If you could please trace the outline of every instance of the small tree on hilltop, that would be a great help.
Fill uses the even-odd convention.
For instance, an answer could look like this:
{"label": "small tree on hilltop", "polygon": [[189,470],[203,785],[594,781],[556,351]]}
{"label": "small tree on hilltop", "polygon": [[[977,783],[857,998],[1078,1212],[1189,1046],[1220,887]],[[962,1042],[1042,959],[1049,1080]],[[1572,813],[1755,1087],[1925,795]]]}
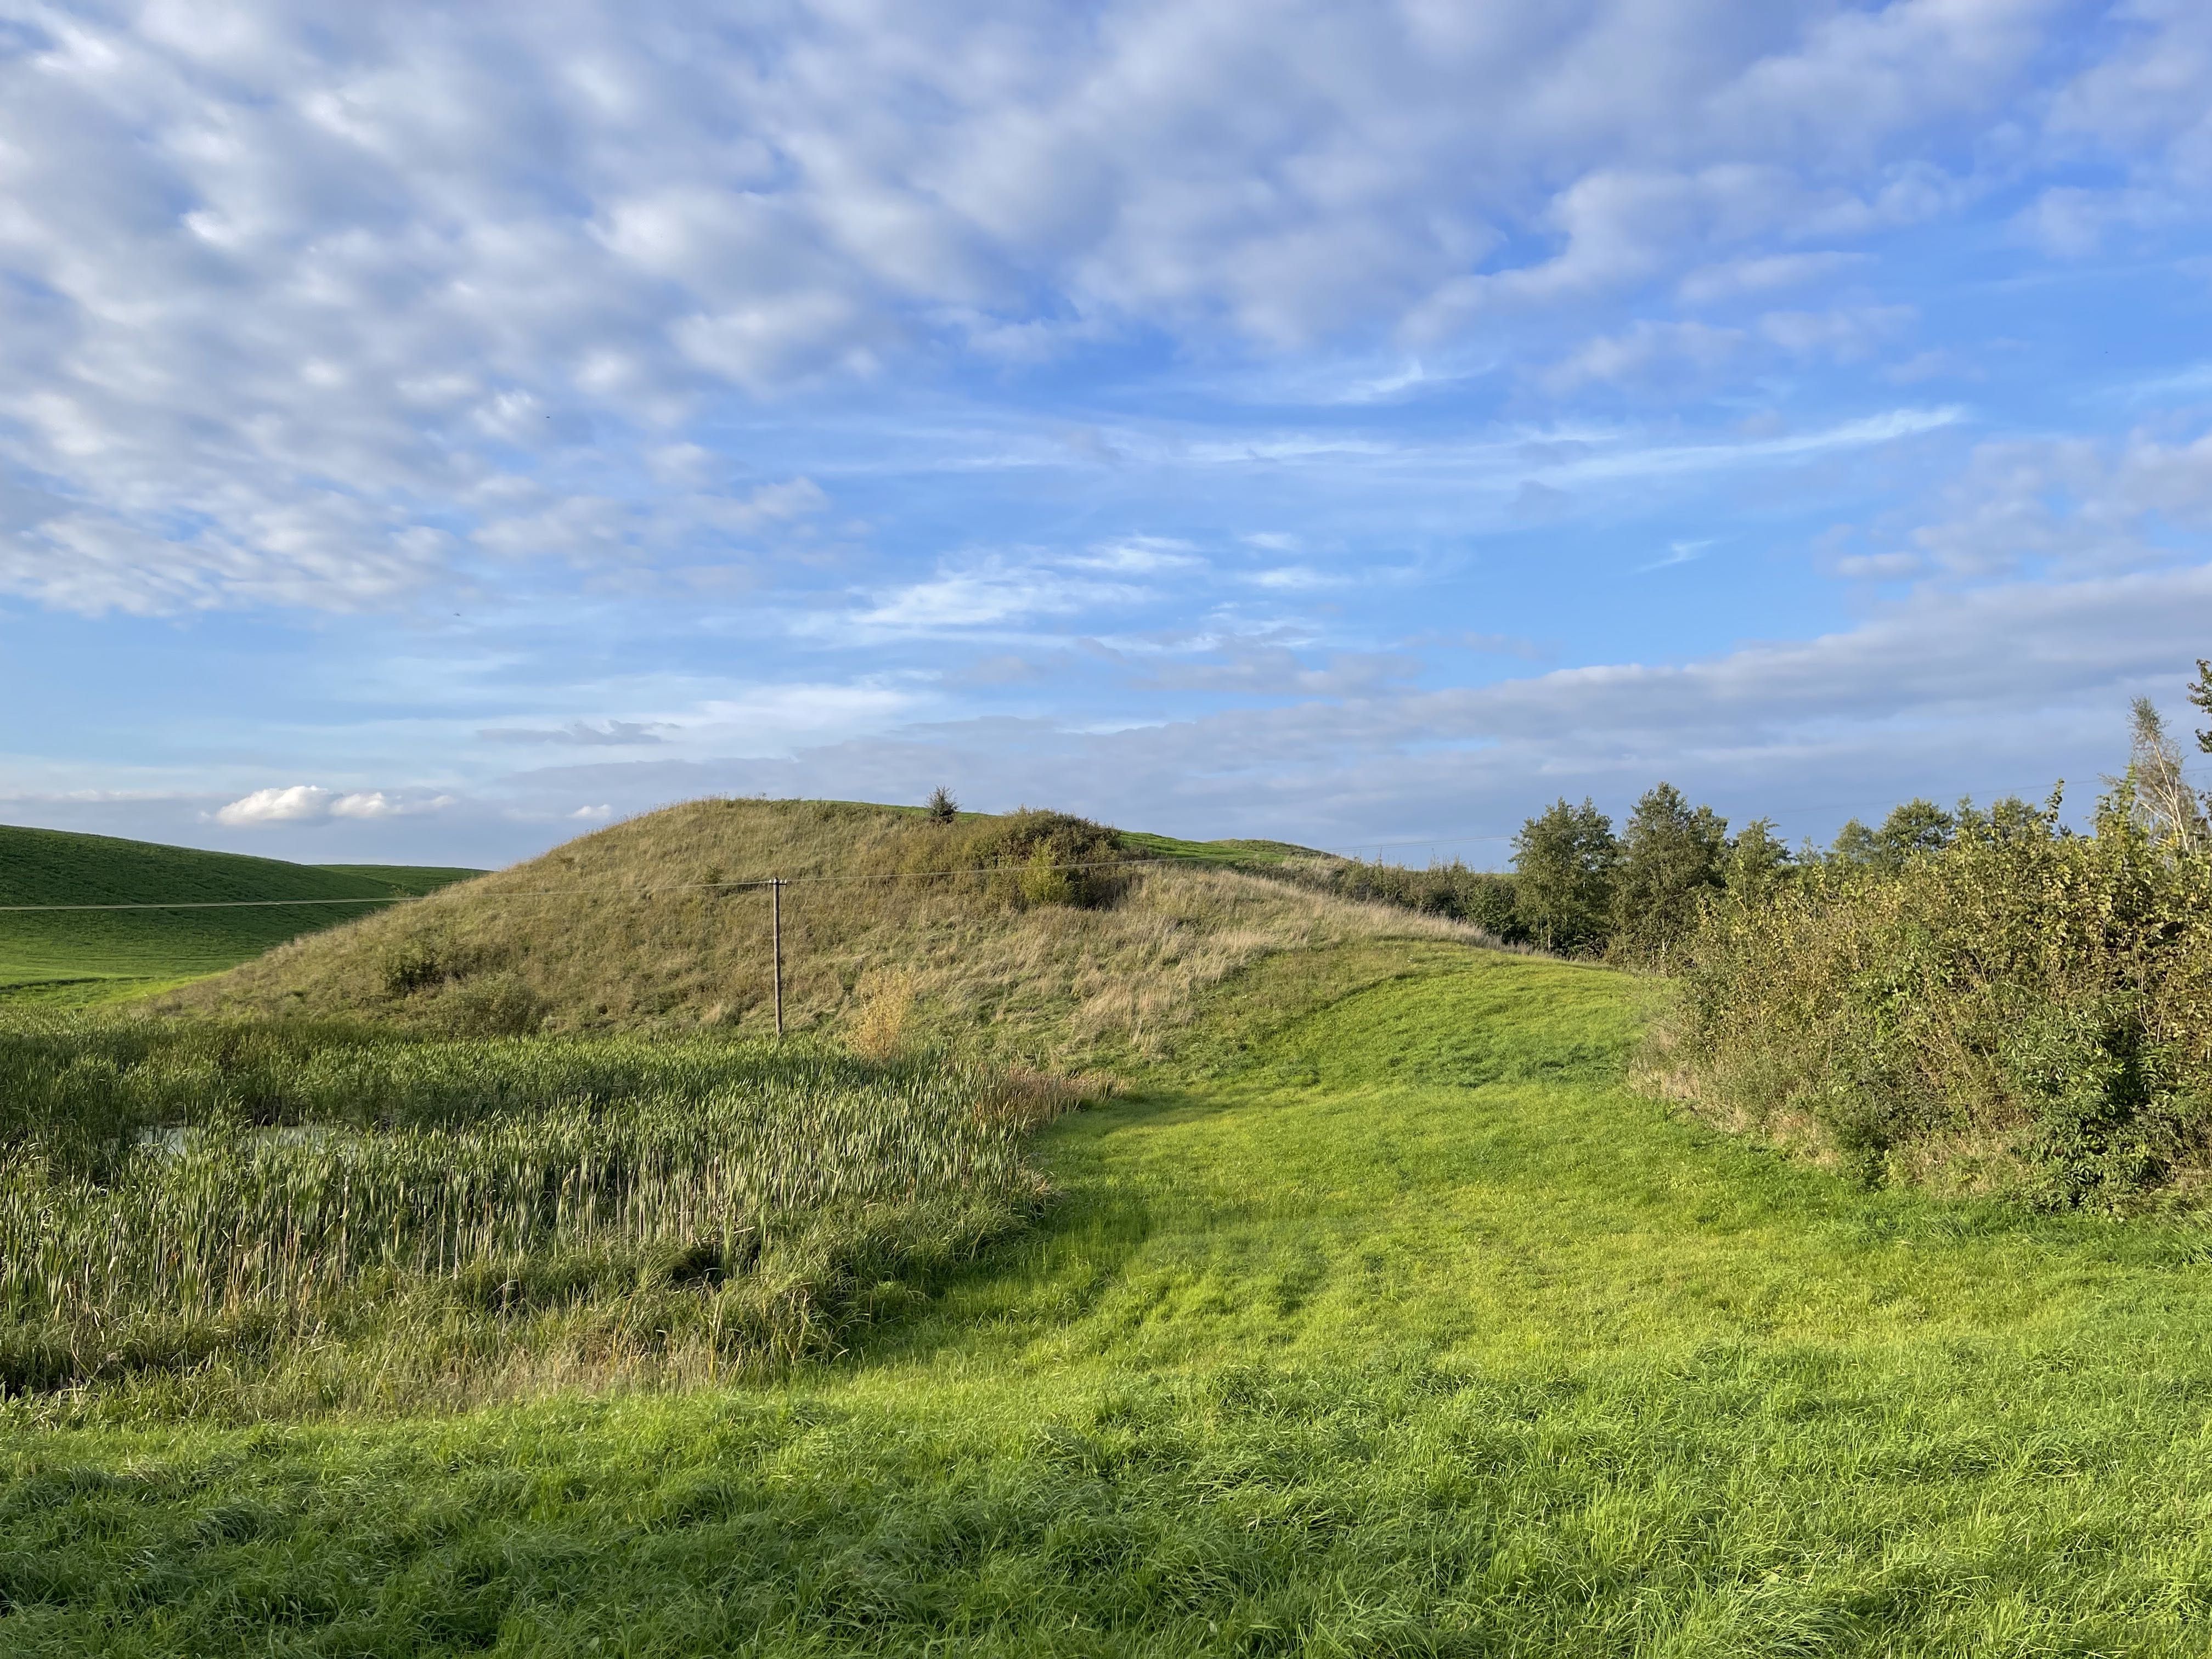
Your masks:
{"label": "small tree on hilltop", "polygon": [[1705,896],[1721,890],[1728,846],[1726,822],[1704,805],[1692,809],[1678,789],[1662,781],[1640,798],[1621,837],[1620,867],[1612,890],[1612,947],[1617,953],[1641,959],[1659,959],[1696,924]]}
{"label": "small tree on hilltop", "polygon": [[950,823],[957,819],[959,809],[957,800],[950,790],[940,785],[933,790],[925,805],[930,820],[940,823]]}
{"label": "small tree on hilltop", "polygon": [[1521,927],[1533,942],[1549,949],[1570,952],[1589,951],[1603,945],[1611,909],[1613,878],[1619,853],[1610,820],[1587,799],[1578,808],[1562,798],[1543,814],[1528,819],[1514,842],[1515,908]]}

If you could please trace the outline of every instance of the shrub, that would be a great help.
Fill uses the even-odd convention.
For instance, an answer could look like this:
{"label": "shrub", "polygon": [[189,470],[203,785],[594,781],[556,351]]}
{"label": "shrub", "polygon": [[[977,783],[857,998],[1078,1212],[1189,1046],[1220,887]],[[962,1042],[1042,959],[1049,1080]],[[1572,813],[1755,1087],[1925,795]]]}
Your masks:
{"label": "shrub", "polygon": [[1025,809],[1011,814],[980,817],[949,825],[949,832],[915,848],[908,856],[911,872],[979,885],[984,891],[1016,908],[1048,905],[1100,908],[1114,903],[1127,889],[1127,865],[1133,860],[1113,830],[1086,819],[1059,812]]}
{"label": "shrub", "polygon": [[1724,1121],[1805,1146],[1875,1180],[1924,1180],[1960,1188],[2012,1189],[2050,1207],[2124,1205],[2202,1163],[2212,1123],[2212,859],[2153,840],[2125,785],[2101,804],[2092,835],[2062,829],[2056,810],[2006,801],[1988,815],[1962,812],[1951,841],[1893,864],[1831,860],[1764,893],[1739,883],[1711,905],[1684,952],[1678,1013],[1650,1055],[1650,1073]]}
{"label": "shrub", "polygon": [[1833,864],[1893,872],[1923,854],[1940,851],[1951,842],[1958,824],[1954,817],[1924,799],[1915,799],[1893,808],[1879,830],[1870,830],[1855,817],[1846,822],[1838,833],[1828,857]]}
{"label": "shrub", "polygon": [[1470,870],[1460,860],[1419,868],[1357,860],[1304,860],[1288,863],[1271,872],[1307,886],[1358,902],[1388,903],[1423,914],[1471,922],[1505,944],[1526,940],[1516,908],[1516,879],[1510,875]]}

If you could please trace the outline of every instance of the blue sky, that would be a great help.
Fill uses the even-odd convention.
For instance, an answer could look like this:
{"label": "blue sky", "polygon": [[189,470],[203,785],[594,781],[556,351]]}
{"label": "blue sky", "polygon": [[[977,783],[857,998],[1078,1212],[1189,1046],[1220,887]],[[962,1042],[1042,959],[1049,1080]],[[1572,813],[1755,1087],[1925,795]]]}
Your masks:
{"label": "blue sky", "polygon": [[707,792],[915,799],[942,781],[975,807],[1051,804],[1136,827],[1502,861],[1504,834],[1560,793],[1620,810],[1654,780],[1814,837],[1914,793],[2031,792],[2118,769],[2130,696],[2170,708],[2212,634],[2212,7],[1934,0],[1877,5],[1283,3],[1016,5],[51,6],[0,1],[0,818],[307,858],[505,862],[623,813]]}

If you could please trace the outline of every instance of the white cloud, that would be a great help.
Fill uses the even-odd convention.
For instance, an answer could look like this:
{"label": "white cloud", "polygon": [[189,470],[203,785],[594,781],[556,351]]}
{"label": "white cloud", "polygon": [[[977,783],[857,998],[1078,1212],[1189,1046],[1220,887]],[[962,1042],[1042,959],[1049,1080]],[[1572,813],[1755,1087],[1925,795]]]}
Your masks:
{"label": "white cloud", "polygon": [[403,809],[380,791],[341,794],[329,803],[328,811],[334,817],[360,819],[376,819],[395,816]]}
{"label": "white cloud", "polygon": [[1978,446],[1964,470],[1942,490],[1935,518],[1905,534],[1918,558],[1955,577],[1978,580],[2032,570],[2072,575],[2168,564],[2200,556],[2203,537],[2212,531],[2212,432],[2185,441],[2166,441],[2141,432],[2112,444],[2079,439],[2007,440]]}
{"label": "white cloud", "polygon": [[1528,469],[1553,482],[1617,480],[1722,470],[1784,461],[1831,452],[1865,448],[1914,437],[1960,423],[1967,417],[1964,408],[1950,405],[1933,408],[1900,408],[1820,428],[1725,442],[1687,445],[1627,445]]}
{"label": "white cloud", "polygon": [[232,828],[324,823],[332,818],[362,821],[437,811],[457,804],[453,796],[441,794],[425,798],[392,797],[381,791],[342,792],[311,785],[262,787],[228,804],[213,813],[214,821]]}
{"label": "white cloud", "polygon": [[1152,672],[1182,689],[1288,700],[1163,720],[975,720],[805,744],[758,764],[592,769],[588,776],[642,803],[710,788],[914,800],[944,780],[981,809],[1042,800],[1124,824],[1200,834],[1267,834],[1330,846],[1446,824],[1445,835],[1510,830],[1554,794],[1594,793],[1615,810],[1662,777],[1739,817],[1779,811],[1788,833],[1827,833],[1847,815],[1876,813],[1911,793],[2044,793],[2058,775],[2090,781],[2124,757],[2127,702],[2142,692],[2173,702],[2212,632],[2212,565],[2053,584],[2008,583],[1966,592],[1923,587],[1856,625],[1802,641],[1747,645],[1679,664],[1622,661],[1587,665],[1477,686],[1427,690],[1408,684],[1411,665],[1388,653],[1325,656],[1226,641],[1215,660],[1166,664]]}
{"label": "white cloud", "polygon": [[1319,590],[1341,585],[1345,579],[1307,565],[1268,568],[1251,573],[1246,579],[1255,586],[1275,592],[1301,592]]}
{"label": "white cloud", "polygon": [[1641,378],[1662,370],[1677,381],[1685,369],[1708,374],[1737,356],[1747,339],[1744,331],[1690,321],[1660,323],[1643,319],[1622,334],[1592,339],[1565,362],[1547,371],[1542,379],[1547,388],[1559,394],[1591,382],[1616,382]]}
{"label": "white cloud", "polygon": [[1867,258],[1864,254],[1835,252],[1763,255],[1702,267],[1684,276],[1678,289],[1683,301],[1694,305],[1711,304],[1811,283],[1858,264]]}
{"label": "white cloud", "polygon": [[662,723],[608,720],[600,722],[574,721],[561,727],[492,727],[478,730],[477,738],[493,743],[597,747],[653,745],[667,741]]}
{"label": "white cloud", "polygon": [[866,608],[853,615],[810,619],[807,626],[820,634],[833,631],[848,639],[960,632],[1000,628],[1040,617],[1062,617],[1095,609],[1127,606],[1146,596],[1143,587],[1082,574],[1048,562],[988,559],[948,569],[926,580],[901,586],[878,594]]}
{"label": "white cloud", "polygon": [[1665,555],[1636,568],[1639,574],[1697,561],[1715,544],[1710,539],[1687,539],[1671,542]]}
{"label": "white cloud", "polygon": [[1096,545],[1082,552],[1067,556],[1060,562],[1073,568],[1141,574],[1189,570],[1202,565],[1191,543],[1173,538],[1146,536],[1133,536]]}
{"label": "white cloud", "polygon": [[328,816],[333,793],[314,786],[296,785],[284,787],[267,787],[252,793],[221,808],[216,814],[217,821],[234,826],[310,821]]}

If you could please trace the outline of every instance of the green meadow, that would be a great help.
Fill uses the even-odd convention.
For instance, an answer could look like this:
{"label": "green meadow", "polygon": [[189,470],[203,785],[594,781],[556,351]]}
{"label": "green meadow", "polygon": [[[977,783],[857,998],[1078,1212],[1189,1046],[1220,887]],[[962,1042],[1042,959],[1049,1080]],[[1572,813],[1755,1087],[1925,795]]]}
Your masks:
{"label": "green meadow", "polygon": [[0,1648],[12,1656],[206,1654],[1743,1655],[2185,1655],[2212,1650],[2212,1232],[2185,1218],[2109,1220],[1865,1188],[1684,1120],[1626,1086],[1627,1064],[1662,988],[1609,969],[1433,942],[1405,950],[1395,976],[1298,1012],[1282,970],[1226,981],[1189,1043],[1030,1143],[1058,1195],[1032,1226],[844,1331],[842,1354],[714,1384],[568,1391],[439,1414],[362,1407],[276,1419],[162,1418],[97,1392],[18,1397],[0,1418]]}
{"label": "green meadow", "polygon": [[[139,909],[0,910],[0,1002],[79,1006],[135,996],[229,968],[303,933],[330,927],[401,898],[417,897],[482,872],[472,870],[375,866],[319,866],[65,832],[0,826],[0,906],[227,905],[236,908]],[[313,901],[239,906],[238,901]]]}

